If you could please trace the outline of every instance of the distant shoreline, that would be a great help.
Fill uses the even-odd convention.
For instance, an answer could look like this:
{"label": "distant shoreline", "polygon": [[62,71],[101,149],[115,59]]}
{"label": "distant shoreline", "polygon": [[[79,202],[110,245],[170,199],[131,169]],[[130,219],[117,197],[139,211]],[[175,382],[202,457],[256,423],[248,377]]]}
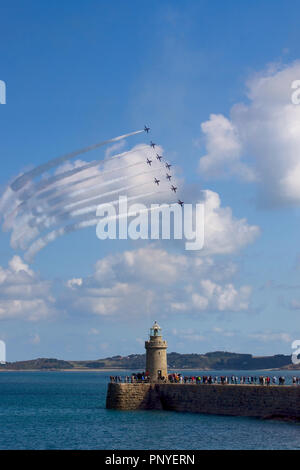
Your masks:
{"label": "distant shoreline", "polygon": [[105,368],[101,369],[99,368],[95,369],[81,368],[83,369],[77,368],[71,369],[47,369],[43,368],[41,369],[0,369],[0,373],[3,372],[94,372],[113,371],[117,371],[134,370],[132,369],[107,369]]}
{"label": "distant shoreline", "polygon": [[[136,371],[136,369],[116,368],[98,368],[92,369],[85,368],[55,369],[48,369],[44,368],[38,369],[0,369],[0,373],[3,372],[113,372]],[[216,372],[220,371],[227,372],[238,372],[241,374],[243,371],[248,373],[252,371],[255,372],[261,371],[270,372],[282,371],[280,372],[295,371],[296,374],[300,369],[281,369],[279,368],[269,369],[210,369],[197,368],[191,369],[179,368],[169,369],[170,372],[173,373],[177,371],[186,372],[191,372],[200,371],[207,372],[211,371]]]}
{"label": "distant shoreline", "polygon": [[[271,356],[260,357],[249,354],[237,353],[222,351],[217,351],[204,354],[183,354],[172,352],[167,354],[168,371],[173,372],[180,371],[183,373],[193,373],[193,371],[232,371],[258,371],[262,370],[267,371],[290,370],[295,371],[300,370],[300,364],[296,366],[292,364],[292,357],[288,355],[279,354]],[[132,354],[128,356],[115,356],[92,360],[66,360],[54,358],[40,358],[18,361],[8,361],[4,364],[0,365],[0,371],[43,371],[47,370],[52,371],[89,371],[93,372],[118,371],[144,371],[146,360],[145,354]]]}

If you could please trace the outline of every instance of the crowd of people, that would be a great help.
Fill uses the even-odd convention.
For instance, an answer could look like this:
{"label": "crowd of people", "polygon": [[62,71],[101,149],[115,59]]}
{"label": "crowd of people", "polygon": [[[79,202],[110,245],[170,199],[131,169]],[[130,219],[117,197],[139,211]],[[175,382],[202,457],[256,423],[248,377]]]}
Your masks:
{"label": "crowd of people", "polygon": [[[233,375],[229,376],[219,375],[221,376],[204,375],[202,376],[198,375],[188,376],[180,374],[170,374],[168,377],[168,382],[173,383],[180,383],[213,384],[246,384],[253,385],[257,384],[264,385],[286,385],[286,380],[285,376],[257,376],[256,375],[250,376],[237,376]],[[293,376],[292,379],[292,384],[300,384],[300,377]]]}
{"label": "crowd of people", "polygon": [[146,375],[144,371],[143,373],[134,373],[130,376],[110,376],[110,381],[116,383],[134,383],[145,382],[149,382],[149,378],[147,373]]}
{"label": "crowd of people", "polygon": [[[255,384],[264,385],[283,385],[287,384],[300,385],[300,377],[296,376],[286,378],[285,376],[262,376],[264,375],[256,376],[257,375],[249,376],[237,376],[233,375],[229,376],[219,375],[221,376],[203,375],[195,375],[189,376],[178,373],[168,374],[167,378],[161,377],[158,380],[165,383],[198,384],[240,384],[257,385]],[[144,373],[137,373],[130,376],[110,376],[110,381],[117,383],[146,383],[150,381],[147,373],[143,372]]]}

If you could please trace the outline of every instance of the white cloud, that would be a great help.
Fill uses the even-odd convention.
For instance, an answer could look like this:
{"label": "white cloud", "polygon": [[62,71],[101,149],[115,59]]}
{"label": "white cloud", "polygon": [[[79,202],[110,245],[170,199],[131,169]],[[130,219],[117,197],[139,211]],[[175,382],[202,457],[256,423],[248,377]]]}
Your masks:
{"label": "white cloud", "polygon": [[194,294],[193,302],[199,310],[205,310],[209,304],[215,309],[219,311],[223,311],[232,310],[232,311],[247,310],[249,305],[249,300],[251,292],[251,286],[243,286],[239,289],[235,288],[233,284],[219,285],[206,278],[206,280],[200,280],[200,289],[201,295],[197,294]]}
{"label": "white cloud", "polygon": [[14,256],[8,263],[8,268],[4,268],[0,266],[0,319],[11,319],[15,318],[35,321],[47,317],[55,312],[55,301],[51,293],[51,283],[40,279],[38,275],[31,270],[18,256]]}
{"label": "white cloud", "polygon": [[178,337],[186,342],[201,342],[207,340],[207,338],[203,335],[198,333],[198,332],[191,328],[187,329],[181,329],[179,332],[177,329],[173,329],[172,332],[173,336]]}
{"label": "white cloud", "polygon": [[260,201],[270,205],[299,204],[300,200],[300,106],[292,103],[291,98],[292,93],[291,84],[300,77],[300,62],[297,61],[288,66],[272,66],[265,71],[256,75],[247,83],[248,91],[247,96],[249,104],[236,104],[231,109],[229,119],[222,115],[211,115],[209,121],[202,123],[201,127],[206,139],[206,154],[200,160],[200,169],[203,176],[210,177],[218,177],[228,175],[236,175],[245,180],[257,180]]}
{"label": "white cloud", "polygon": [[251,288],[247,286],[236,287],[232,282],[228,282],[229,271],[234,274],[235,269],[224,269],[223,279],[218,265],[212,258],[206,257],[201,258],[187,255],[172,254],[151,244],[151,246],[108,256],[96,262],[94,274],[84,280],[75,290],[70,287],[67,300],[74,310],[91,313],[102,316],[112,316],[133,317],[143,315],[148,312],[159,311],[166,314],[180,313],[185,315],[201,313],[207,311],[242,311],[248,309],[251,295]]}
{"label": "white cloud", "polygon": [[203,252],[211,254],[226,254],[233,253],[239,250],[256,239],[260,232],[259,226],[249,225],[246,219],[238,219],[233,216],[232,211],[230,207],[221,207],[221,202],[218,194],[209,190],[203,191],[205,208],[205,222],[204,229],[205,235],[204,248]]}
{"label": "white cloud", "polygon": [[292,337],[287,333],[283,332],[279,333],[276,333],[269,331],[266,332],[249,334],[248,337],[262,342],[266,342],[279,341],[286,343],[291,343],[292,339]]}
{"label": "white cloud", "polygon": [[200,159],[199,166],[199,172],[207,177],[220,177],[232,174],[242,177],[243,179],[251,181],[255,179],[253,171],[240,161],[242,147],[237,130],[232,122],[222,115],[211,114],[209,120],[201,124],[201,129],[205,137],[207,154]]}
{"label": "white cloud", "polygon": [[100,260],[96,263],[95,278],[99,281],[104,283],[108,280],[120,278],[123,280],[130,279],[136,281],[141,280],[146,283],[163,284],[172,284],[180,279],[184,272],[188,267],[188,262],[186,256],[182,255],[173,255],[164,250],[151,247],[128,251],[126,251],[121,254],[112,255]]}
{"label": "white cloud", "polygon": [[[86,278],[80,277],[70,278],[64,285],[60,301],[62,305],[68,304],[68,311],[86,313],[103,316],[136,316],[157,310],[170,314],[176,313],[185,315],[213,311],[236,311],[248,309],[251,293],[250,287],[246,286],[236,287],[231,280],[238,269],[232,261],[216,261],[211,255],[234,253],[255,240],[260,231],[258,227],[249,225],[246,219],[236,219],[229,207],[222,207],[219,195],[211,190],[202,191],[202,200],[205,206],[205,248],[194,256],[187,252],[180,254],[167,251],[153,244],[147,247],[107,256],[97,261],[92,275]],[[0,268],[0,318],[20,317],[33,320],[46,317],[54,311],[57,304],[51,293],[51,283],[44,281],[19,257],[15,255],[9,263],[9,269]]]}
{"label": "white cloud", "polygon": [[10,267],[12,271],[17,273],[21,271],[23,271],[27,273],[28,275],[33,276],[33,271],[31,270],[27,264],[25,264],[19,256],[15,255],[9,262],[9,267]]}
{"label": "white cloud", "polygon": [[67,281],[67,286],[70,288],[76,288],[76,286],[81,286],[83,281],[82,278],[74,278]]}

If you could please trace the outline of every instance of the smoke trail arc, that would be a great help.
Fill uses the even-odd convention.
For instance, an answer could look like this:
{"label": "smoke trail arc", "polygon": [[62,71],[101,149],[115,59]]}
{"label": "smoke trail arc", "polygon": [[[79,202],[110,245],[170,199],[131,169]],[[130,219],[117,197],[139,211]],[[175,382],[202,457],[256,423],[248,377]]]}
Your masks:
{"label": "smoke trail arc", "polygon": [[[98,205],[103,199],[116,194],[145,186],[153,183],[150,181],[141,183],[129,185],[87,198],[83,200],[78,200],[62,206],[61,204],[51,211],[41,215],[39,219],[32,218],[23,228],[19,230],[17,234],[14,238],[14,243],[18,243],[21,238],[27,241],[22,244],[25,248],[31,240],[35,238],[38,234],[40,232],[65,221],[71,218],[76,218],[77,211],[90,206],[91,202]],[[150,169],[149,173],[155,171]],[[75,210],[71,210],[75,205]],[[35,229],[35,231],[30,230]]]}
{"label": "smoke trail arc", "polygon": [[[86,205],[81,208],[75,210],[71,212],[62,212],[59,214],[55,215],[55,221],[50,225],[46,225],[45,223],[35,224],[31,226],[36,228],[40,231],[47,229],[52,225],[58,225],[71,219],[79,219],[79,220],[92,217],[89,214],[96,211],[101,201],[97,200],[99,201],[95,204],[91,205]],[[152,191],[147,193],[143,193],[135,196],[127,197],[127,201],[137,200],[161,193],[162,191]],[[119,199],[115,199],[115,200],[107,202],[102,202],[105,204],[116,205],[119,201]],[[136,188],[141,186],[145,186],[145,183],[137,185],[130,187],[132,188]],[[103,198],[100,194],[99,199]],[[114,193],[121,191],[120,189]],[[113,191],[109,194],[112,195]]]}
{"label": "smoke trail arc", "polygon": [[[73,201],[77,202],[80,195],[86,195],[82,197],[93,197],[93,193],[101,188],[136,177],[145,175],[159,171],[155,168],[151,170],[145,170],[139,173],[126,175],[96,184],[86,188],[82,188],[78,190],[69,193],[64,199],[64,203],[66,202],[68,203]],[[57,197],[48,199],[47,201],[52,207],[56,207],[61,205],[61,197],[60,195]],[[100,179],[102,175],[99,175]],[[100,194],[95,194],[96,196]]]}
{"label": "smoke trail arc", "polygon": [[[102,199],[112,195],[117,194],[124,191],[132,190],[150,183],[141,183],[127,186],[120,188],[92,197],[82,201],[80,200],[75,203],[70,204],[62,207],[59,212],[57,209],[51,212],[47,213],[47,217],[51,216],[58,220],[62,221],[69,217],[72,212],[67,211],[68,207],[78,204],[79,208],[76,209],[78,210],[89,206],[91,201],[97,202],[101,202]],[[45,229],[54,224],[53,223],[50,225],[42,223],[36,224],[34,218],[31,224],[30,222],[30,227],[36,227],[40,230]]]}
{"label": "smoke trail arc", "polygon": [[61,196],[65,193],[69,191],[69,188],[80,184],[85,183],[94,179],[102,177],[112,173],[115,173],[121,170],[126,170],[133,167],[138,166],[143,164],[145,162],[137,162],[132,164],[120,167],[117,167],[110,170],[101,171],[101,173],[92,175],[75,181],[73,181],[63,185],[61,190],[56,192],[56,188],[47,190],[47,191],[42,192],[38,195],[35,197],[40,200],[47,198],[53,194],[53,193],[57,196]]}
{"label": "smoke trail arc", "polygon": [[[69,233],[74,232],[83,228],[90,227],[98,224],[99,220],[99,216],[98,218],[93,217],[86,220],[70,224],[52,231],[43,237],[41,237],[34,242],[29,248],[26,252],[24,256],[25,261],[32,262],[36,254],[44,248],[50,243],[54,241],[59,237],[63,236]],[[126,214],[120,214],[112,217],[116,219],[127,216],[135,216],[135,214],[128,213]],[[149,193],[149,195],[162,193],[167,191],[153,191],[155,192]],[[151,211],[158,208],[146,208],[143,212]],[[145,195],[144,193],[138,197],[144,197]]]}
{"label": "smoke trail arc", "polygon": [[[61,167],[55,172],[44,173],[80,154],[145,131],[140,130],[104,141],[51,160],[23,174],[14,180],[8,188],[11,204],[5,211],[3,228],[12,229],[11,240],[11,246],[16,249],[21,248],[25,253],[25,260],[33,260],[35,254],[59,237],[86,227],[94,226],[100,221],[96,211],[100,204],[115,204],[119,203],[118,195],[129,194],[128,201],[141,199],[151,195],[169,192],[169,188],[165,190],[165,178],[160,173],[165,170],[152,155],[153,150],[144,144],[137,145],[133,149],[105,158],[88,162],[79,160],[68,166],[71,170]],[[120,162],[116,160],[130,156],[136,152],[141,154],[127,161]],[[150,184],[155,186],[155,192],[152,188],[145,188]],[[155,172],[159,173],[151,177],[144,177]],[[158,184],[162,182],[158,189],[154,183]],[[145,150],[146,148],[152,153],[150,154]],[[144,167],[134,169],[139,165]],[[116,163],[109,163],[114,159]],[[114,218],[119,218],[120,214]]]}
{"label": "smoke trail arc", "polygon": [[[120,153],[111,157],[107,160],[100,159],[74,169],[50,177],[37,183],[30,191],[25,192],[21,197],[23,199],[21,203],[10,212],[6,214],[5,218],[9,222],[4,222],[4,226],[10,223],[11,219],[22,210],[29,209],[37,203],[36,199],[40,199],[47,196],[47,192],[43,191],[48,187],[58,182],[73,176],[81,172],[89,169],[93,167],[103,165],[109,161],[129,156],[148,147],[144,145],[135,149]],[[123,167],[117,167],[113,169],[101,172],[101,175],[122,170],[130,167],[131,165]],[[73,185],[79,184],[84,180],[77,180],[66,184],[61,188],[66,188]],[[91,179],[97,176],[86,177],[86,180]],[[51,191],[55,192],[55,189],[50,189],[47,191]],[[132,164],[132,166],[139,164],[139,163]],[[32,198],[33,194],[36,197]]]}
{"label": "smoke trail arc", "polygon": [[[69,215],[68,206],[72,206],[77,204],[79,209],[88,205],[92,201],[95,203],[101,202],[101,199],[118,193],[121,191],[129,190],[141,186],[141,184],[135,184],[104,193],[88,199],[82,201],[80,200],[67,206],[63,206],[58,213],[58,207],[54,210],[47,212],[46,217],[46,221],[41,219],[44,219],[42,214],[39,220],[38,224],[40,228],[38,228],[35,219],[33,218],[18,232],[14,238],[14,243],[17,244],[19,240],[23,239],[23,247],[26,247],[28,243],[38,235],[40,231],[47,229],[54,225],[57,225],[58,223],[68,219]],[[35,229],[35,231],[27,232],[31,229]]]}
{"label": "smoke trail arc", "polygon": [[[96,166],[104,165],[106,163],[115,159],[121,159],[122,157],[126,157],[143,149],[148,147],[144,145],[132,150],[126,151],[115,155],[106,160],[102,158],[88,163],[79,167],[69,170],[63,172],[56,175],[51,176],[47,178],[37,182],[31,190],[26,192],[20,196],[24,202],[28,199],[34,194],[41,192],[50,186],[60,181],[71,177],[83,171],[85,171]],[[116,167],[115,171],[116,171],[122,168]]]}
{"label": "smoke trail arc", "polygon": [[82,154],[113,142],[119,141],[131,136],[144,132],[144,130],[139,130],[123,135],[94,144],[87,147],[83,148],[53,159],[45,163],[40,165],[18,177],[13,182],[10,186],[13,191],[18,191],[24,187],[26,183],[32,180],[36,177],[66,161],[71,159],[78,155]]}

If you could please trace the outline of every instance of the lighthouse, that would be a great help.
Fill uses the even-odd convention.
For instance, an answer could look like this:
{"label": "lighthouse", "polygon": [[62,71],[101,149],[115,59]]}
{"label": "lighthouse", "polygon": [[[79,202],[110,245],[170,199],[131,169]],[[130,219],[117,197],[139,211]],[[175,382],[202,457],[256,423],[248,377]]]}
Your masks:
{"label": "lighthouse", "polygon": [[145,342],[146,356],[146,372],[149,377],[151,382],[155,382],[167,377],[167,342],[163,340],[160,326],[155,321],[150,331],[150,335],[149,340]]}

